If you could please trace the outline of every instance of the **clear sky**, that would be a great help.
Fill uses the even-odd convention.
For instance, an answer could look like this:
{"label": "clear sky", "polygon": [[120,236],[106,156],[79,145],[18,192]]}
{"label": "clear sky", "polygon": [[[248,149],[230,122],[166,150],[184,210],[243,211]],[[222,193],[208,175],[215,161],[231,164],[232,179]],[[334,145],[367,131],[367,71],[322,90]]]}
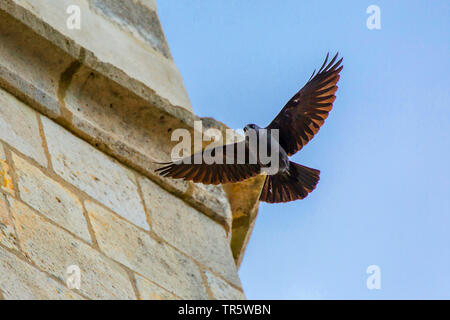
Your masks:
{"label": "clear sky", "polygon": [[[256,224],[239,273],[247,296],[252,299],[335,299],[450,298],[450,1],[384,1],[208,0],[158,0],[159,15],[175,61],[181,72],[195,112],[200,116],[211,116],[234,128],[242,128],[247,122],[266,126],[294,93],[302,87],[314,69],[320,66],[327,52],[339,51],[344,58],[344,66],[333,110],[318,134],[306,147],[293,157],[294,161],[321,170],[321,179],[316,190],[304,200],[283,204],[261,204]],[[366,286],[366,267],[377,264],[381,271],[381,290],[368,290]],[[366,8],[373,3],[381,8],[381,30],[368,30]]]}

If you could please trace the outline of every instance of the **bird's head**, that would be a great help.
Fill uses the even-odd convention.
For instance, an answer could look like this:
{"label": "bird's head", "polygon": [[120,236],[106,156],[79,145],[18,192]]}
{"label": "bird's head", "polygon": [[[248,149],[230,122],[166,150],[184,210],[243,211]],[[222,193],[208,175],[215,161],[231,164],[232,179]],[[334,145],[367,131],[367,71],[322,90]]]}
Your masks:
{"label": "bird's head", "polygon": [[245,133],[250,130],[257,130],[261,129],[258,125],[254,124],[249,124],[245,126],[243,130],[244,130]]}

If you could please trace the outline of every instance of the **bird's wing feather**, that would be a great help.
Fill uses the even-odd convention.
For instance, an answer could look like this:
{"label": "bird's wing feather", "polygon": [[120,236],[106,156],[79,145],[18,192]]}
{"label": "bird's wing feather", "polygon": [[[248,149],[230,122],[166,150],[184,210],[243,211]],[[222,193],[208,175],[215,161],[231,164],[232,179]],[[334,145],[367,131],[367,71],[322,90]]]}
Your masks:
{"label": "bird's wing feather", "polygon": [[[200,153],[195,154],[178,161],[167,163],[162,167],[156,170],[161,176],[174,178],[178,178],[195,182],[200,182],[204,184],[212,184],[233,183],[242,181],[255,176],[261,173],[261,166],[256,162],[256,157],[250,151],[247,144],[244,141],[204,150]],[[215,156],[223,160],[208,164],[203,159],[206,151],[210,155]],[[196,156],[201,160],[200,164],[195,162]]]}
{"label": "bird's wing feather", "polygon": [[341,66],[342,58],[336,62],[338,54],[327,64],[328,58],[328,53],[322,66],[317,73],[314,71],[309,80],[301,90],[291,98],[281,111],[269,125],[266,129],[279,129],[279,145],[286,151],[289,156],[293,155],[309,142],[319,130],[332,108],[335,98],[335,93],[338,88],[336,84],[341,76],[339,74],[343,67]]}
{"label": "bird's wing feather", "polygon": [[270,203],[274,203],[287,202],[305,198],[308,194],[314,190],[320,178],[320,171],[315,169],[306,167],[291,161],[286,172],[280,172],[274,175],[267,176],[259,200]]}

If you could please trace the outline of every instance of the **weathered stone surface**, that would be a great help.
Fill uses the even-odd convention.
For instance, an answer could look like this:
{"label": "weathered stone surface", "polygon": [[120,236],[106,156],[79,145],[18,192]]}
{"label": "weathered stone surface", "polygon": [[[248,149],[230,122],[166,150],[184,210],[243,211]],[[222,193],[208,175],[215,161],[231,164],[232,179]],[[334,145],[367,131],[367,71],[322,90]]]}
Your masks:
{"label": "weathered stone surface", "polygon": [[157,11],[157,7],[156,0],[137,0],[140,4],[149,8],[150,10]]}
{"label": "weathered stone surface", "polygon": [[18,186],[22,200],[24,201],[39,212],[63,227],[89,242],[91,241],[86,221],[83,215],[83,208],[81,203],[73,193],[57,182],[46,176],[43,172],[15,154],[13,154],[13,159],[18,179]]}
{"label": "weathered stone surface", "polygon": [[186,204],[180,199],[175,197],[148,179],[140,179],[142,191],[147,208],[150,213],[152,224],[152,230],[164,239],[173,245],[223,276],[235,285],[240,286],[240,282],[226,235],[224,228],[217,223]]}
{"label": "weathered stone surface", "polygon": [[43,270],[49,272],[65,283],[67,267],[71,265],[78,265],[81,271],[81,282],[80,293],[94,299],[136,299],[128,274],[118,265],[89,246],[63,230],[47,222],[25,205],[11,197],[8,197],[16,228],[22,249],[29,258]]}
{"label": "weathered stone surface", "polygon": [[247,179],[241,183],[233,184],[225,184],[223,188],[227,194],[233,214],[231,249],[237,266],[239,267],[241,263],[247,244],[253,229],[254,224],[258,211],[260,194],[266,178],[264,175],[260,175],[253,178]]}
{"label": "weathered stone surface", "polygon": [[0,142],[0,189],[8,193],[13,194],[14,192],[14,187],[12,178],[10,174],[10,168],[7,162],[6,163],[6,158],[2,144]]}
{"label": "weathered stone surface", "polygon": [[[121,259],[138,269],[138,273],[155,285],[152,292],[161,286],[178,297],[187,297],[206,296],[202,283],[198,281],[197,262],[208,269],[226,284],[233,283],[232,287],[238,287],[239,283],[229,280],[234,276],[227,264],[228,260],[211,253],[211,243],[199,241],[211,231],[195,218],[200,212],[220,223],[228,233],[224,235],[223,230],[212,237],[219,251],[225,250],[231,236],[231,210],[234,216],[232,250],[238,264],[241,260],[257,211],[258,188],[252,185],[229,188],[227,194],[232,203],[231,208],[221,187],[206,187],[202,185],[162,178],[154,174],[156,166],[153,161],[167,161],[174,142],[170,142],[170,134],[176,128],[186,128],[192,132],[192,122],[199,119],[193,114],[179,73],[165,48],[165,43],[156,16],[147,13],[155,10],[154,0],[133,0],[126,3],[118,0],[64,0],[47,2],[28,0],[1,0],[0,8],[0,87],[64,127],[62,139],[56,129],[46,136],[53,144],[52,166],[42,170],[45,174],[60,182],[50,170],[56,169],[56,173],[81,191],[70,190],[83,198],[87,195],[116,212],[110,215],[126,226],[130,226],[121,216],[138,226],[121,233],[122,238],[135,229],[149,236],[139,228],[149,228],[137,189],[136,174],[110,158],[97,156],[98,149],[144,175],[184,201],[183,210],[194,210],[180,221],[196,228],[190,238],[186,232],[180,232],[179,240],[167,235],[168,230],[180,230],[172,224],[177,216],[172,212],[168,214],[168,226],[159,225],[158,235],[165,238],[151,252],[151,258],[144,256],[145,261],[156,261],[156,271],[146,271],[146,264],[139,260],[141,254],[128,253],[132,247],[112,248],[110,252],[122,252]],[[8,179],[10,187],[25,184],[18,180],[10,154],[15,153],[29,164],[36,165],[32,157],[0,136],[6,143],[9,168]],[[27,248],[26,254],[47,247],[49,241],[36,240],[44,236],[43,224],[36,224],[43,229],[38,232],[20,229],[20,235],[33,234],[22,246]],[[82,30],[69,30],[66,25],[68,15],[65,11],[69,5],[79,5],[82,15]],[[48,212],[35,213],[45,223],[67,235],[57,224],[65,228],[62,222],[48,221]],[[81,141],[73,135],[85,140],[95,148],[84,148],[66,151],[73,146],[66,141]],[[48,270],[55,270],[56,253],[49,253],[41,263],[51,265]],[[212,119],[204,119],[204,127],[220,127],[219,123]],[[21,190],[2,189],[0,184],[0,192],[21,195]],[[170,267],[170,276],[160,271],[166,262]],[[98,249],[96,240],[86,256]],[[188,278],[179,285],[173,278]],[[1,121],[2,108],[0,104],[0,134],[3,127]],[[133,237],[124,243],[133,244],[137,240]],[[55,242],[51,242],[50,251],[54,251]],[[116,266],[110,258],[99,255]],[[188,272],[181,267],[173,267],[183,263]],[[57,239],[69,240],[65,238],[58,233]],[[84,32],[89,29],[96,29],[95,33]],[[107,174],[105,181],[96,181]],[[114,235],[104,232],[111,240]],[[56,238],[51,230],[49,238]],[[49,201],[48,206],[59,205]],[[163,275],[161,284],[158,273]],[[53,157],[58,152],[61,158]],[[38,210],[46,211],[42,205]]]}
{"label": "weathered stone surface", "polygon": [[[82,66],[72,80],[71,84],[66,93],[65,105],[72,115],[72,122],[76,129],[82,132],[82,136],[88,136],[92,144],[105,145],[107,150],[122,161],[135,166],[141,172],[145,174],[155,176],[154,170],[158,167],[154,162],[165,161],[169,159],[172,148],[179,142],[171,140],[171,130],[182,128],[188,130],[192,129],[150,105],[137,96],[123,91],[119,85],[98,74],[92,74],[92,69]],[[207,186],[165,178],[154,177],[171,191],[182,197],[199,209],[231,229],[231,210],[225,193],[221,186]],[[97,92],[102,92],[101,96]]]}
{"label": "weathered stone surface", "polygon": [[13,96],[0,88],[0,139],[15,147],[19,151],[32,158],[42,165],[47,167],[47,162],[41,140],[36,113],[27,106],[18,100]]}
{"label": "weathered stone surface", "polygon": [[22,93],[22,96],[26,96],[40,104],[43,109],[56,116],[60,115],[59,103],[57,98],[59,86],[60,78],[63,73],[71,64],[74,59],[47,41],[38,41],[41,37],[21,23],[17,20],[11,18],[4,12],[0,10],[0,43],[3,43],[0,47],[0,83],[5,83],[16,91]]}
{"label": "weathered stone surface", "polygon": [[13,222],[9,214],[6,201],[3,194],[0,193],[0,244],[1,244],[9,248],[13,249],[17,248],[17,236],[15,231]]}
{"label": "weathered stone surface", "polygon": [[84,141],[74,136],[64,129],[47,118],[41,117],[54,171],[67,181],[77,187],[130,221],[143,228],[149,229],[146,219],[146,217],[142,202],[139,196],[134,174],[133,172],[91,146]]}
{"label": "weathered stone surface", "polygon": [[136,274],[135,276],[136,280],[136,286],[138,290],[142,300],[178,300],[178,298],[166,290],[162,288],[142,277]]}
{"label": "weathered stone surface", "polygon": [[[70,85],[67,89],[65,100],[65,105],[72,115],[72,123],[75,129],[104,144],[110,149],[130,160],[143,155],[153,161],[170,154],[172,147],[177,143],[171,141],[170,131],[176,128],[183,128],[190,129],[187,125],[161,111],[152,104],[153,101],[147,101],[132,92],[126,90],[118,84],[105,77],[86,66],[82,66],[73,77]],[[148,162],[142,165],[148,166]]]}
{"label": "weathered stone surface", "polygon": [[[129,35],[129,31],[125,30],[109,19],[104,18],[92,9],[88,1],[78,0],[43,1],[37,2],[32,0],[11,0],[14,4],[20,6],[48,24],[66,37],[72,39],[79,45],[92,52],[96,59],[104,63],[108,63],[123,71],[131,77],[143,83],[173,104],[180,106],[188,110],[192,110],[181,76],[174,62],[156,51],[149,45]],[[81,30],[67,28],[66,21],[69,16],[65,12],[70,5],[77,5],[82,13],[82,19]],[[95,32],[83,32],[83,30],[95,30]],[[48,35],[54,38],[55,35]],[[127,54],[117,54],[118,52]]]}
{"label": "weathered stone surface", "polygon": [[148,234],[138,229],[132,225],[114,216],[112,213],[90,201],[86,201],[85,206],[88,212],[97,241],[101,249],[105,254],[171,291],[178,296],[188,299],[206,299],[207,295],[202,283],[200,272],[194,262],[167,245],[154,239]]}
{"label": "weathered stone surface", "polygon": [[[5,74],[1,74],[1,63],[4,61],[0,59],[0,86],[6,81],[9,90],[31,105],[103,151],[153,179],[198,209],[231,229],[231,212],[221,187],[216,186],[207,188],[191,183],[181,184],[155,175],[153,170],[157,168],[153,161],[167,160],[174,142],[170,141],[170,132],[175,128],[185,128],[192,131],[192,123],[197,117],[183,108],[172,105],[154,91],[119,70],[115,66],[98,60],[93,53],[77,44],[71,39],[65,37],[38,19],[27,6],[22,7],[20,3],[12,0],[5,0],[0,7],[25,24],[16,25],[17,21],[6,15],[3,23],[10,28],[20,30],[19,34],[29,34],[33,36],[21,36],[27,39],[26,45],[34,48],[30,51],[14,51],[13,58],[28,61],[26,54],[36,51],[36,56],[51,52],[56,55],[49,61],[41,60],[38,70],[32,69],[37,66],[38,62],[33,63],[28,71],[17,74],[10,70]],[[52,90],[47,86],[46,92],[35,86],[40,83],[29,82],[25,76],[29,73],[33,75],[40,74],[40,80],[53,85]],[[220,126],[218,122],[212,119],[204,119],[206,128]],[[10,41],[15,42],[5,37],[5,42]],[[142,5],[149,5],[146,0]],[[54,105],[56,109],[49,108]]]}
{"label": "weathered stone surface", "polygon": [[208,285],[210,289],[213,294],[214,299],[221,300],[235,300],[246,299],[243,293],[235,288],[231,286],[222,279],[216,276],[212,273],[207,270],[205,272],[207,279]]}
{"label": "weathered stone surface", "polygon": [[162,54],[167,58],[171,59],[170,51],[167,44],[158,18],[155,11],[138,1],[106,0],[89,0],[92,8],[97,12],[103,15],[108,19],[114,22],[124,29],[129,31],[135,36],[147,42],[153,48]]}
{"label": "weathered stone surface", "polygon": [[52,279],[47,275],[34,267],[26,263],[11,253],[0,247],[0,289],[3,294],[3,298],[9,300],[58,300],[83,299],[81,296],[68,289],[63,285]]}
{"label": "weathered stone surface", "polygon": [[194,183],[190,182],[192,185],[192,192],[188,193],[191,198],[203,204],[207,207],[215,211],[216,216],[213,216],[216,220],[226,225],[227,231],[230,231],[230,227],[232,223],[232,213],[229,201],[225,192],[224,191],[222,186],[210,185],[206,185],[199,183]]}

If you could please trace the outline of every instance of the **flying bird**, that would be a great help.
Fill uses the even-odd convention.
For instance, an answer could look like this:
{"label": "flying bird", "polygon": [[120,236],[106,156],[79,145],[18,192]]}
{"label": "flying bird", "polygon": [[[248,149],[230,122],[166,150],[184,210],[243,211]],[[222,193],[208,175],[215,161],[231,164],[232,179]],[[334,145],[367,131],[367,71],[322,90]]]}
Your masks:
{"label": "flying bird", "polygon": [[[247,138],[236,143],[216,147],[208,151],[203,151],[181,160],[172,162],[162,163],[164,166],[156,170],[161,176],[198,182],[205,184],[215,184],[236,183],[264,173],[264,169],[268,165],[259,162],[257,146],[249,144],[248,133],[253,131],[258,138],[274,129],[278,130],[278,142],[268,138],[269,143],[277,143],[279,152],[279,166],[274,174],[266,175],[265,181],[259,200],[270,203],[287,202],[305,198],[316,186],[319,180],[320,171],[299,164],[289,160],[289,158],[303,148],[315,135],[320,129],[332,108],[336,98],[335,94],[338,88],[337,83],[340,78],[339,74],[343,68],[342,63],[343,57],[337,61],[338,54],[327,64],[329,56],[328,53],[324,62],[317,72],[315,70],[307,82],[287,103],[280,112],[267,127],[262,128],[255,124],[248,124],[243,128]],[[206,152],[215,156],[219,155],[223,161],[209,164],[205,162],[197,163],[193,160],[200,155],[202,160]],[[244,150],[244,161],[239,161],[238,156],[239,150]]]}

